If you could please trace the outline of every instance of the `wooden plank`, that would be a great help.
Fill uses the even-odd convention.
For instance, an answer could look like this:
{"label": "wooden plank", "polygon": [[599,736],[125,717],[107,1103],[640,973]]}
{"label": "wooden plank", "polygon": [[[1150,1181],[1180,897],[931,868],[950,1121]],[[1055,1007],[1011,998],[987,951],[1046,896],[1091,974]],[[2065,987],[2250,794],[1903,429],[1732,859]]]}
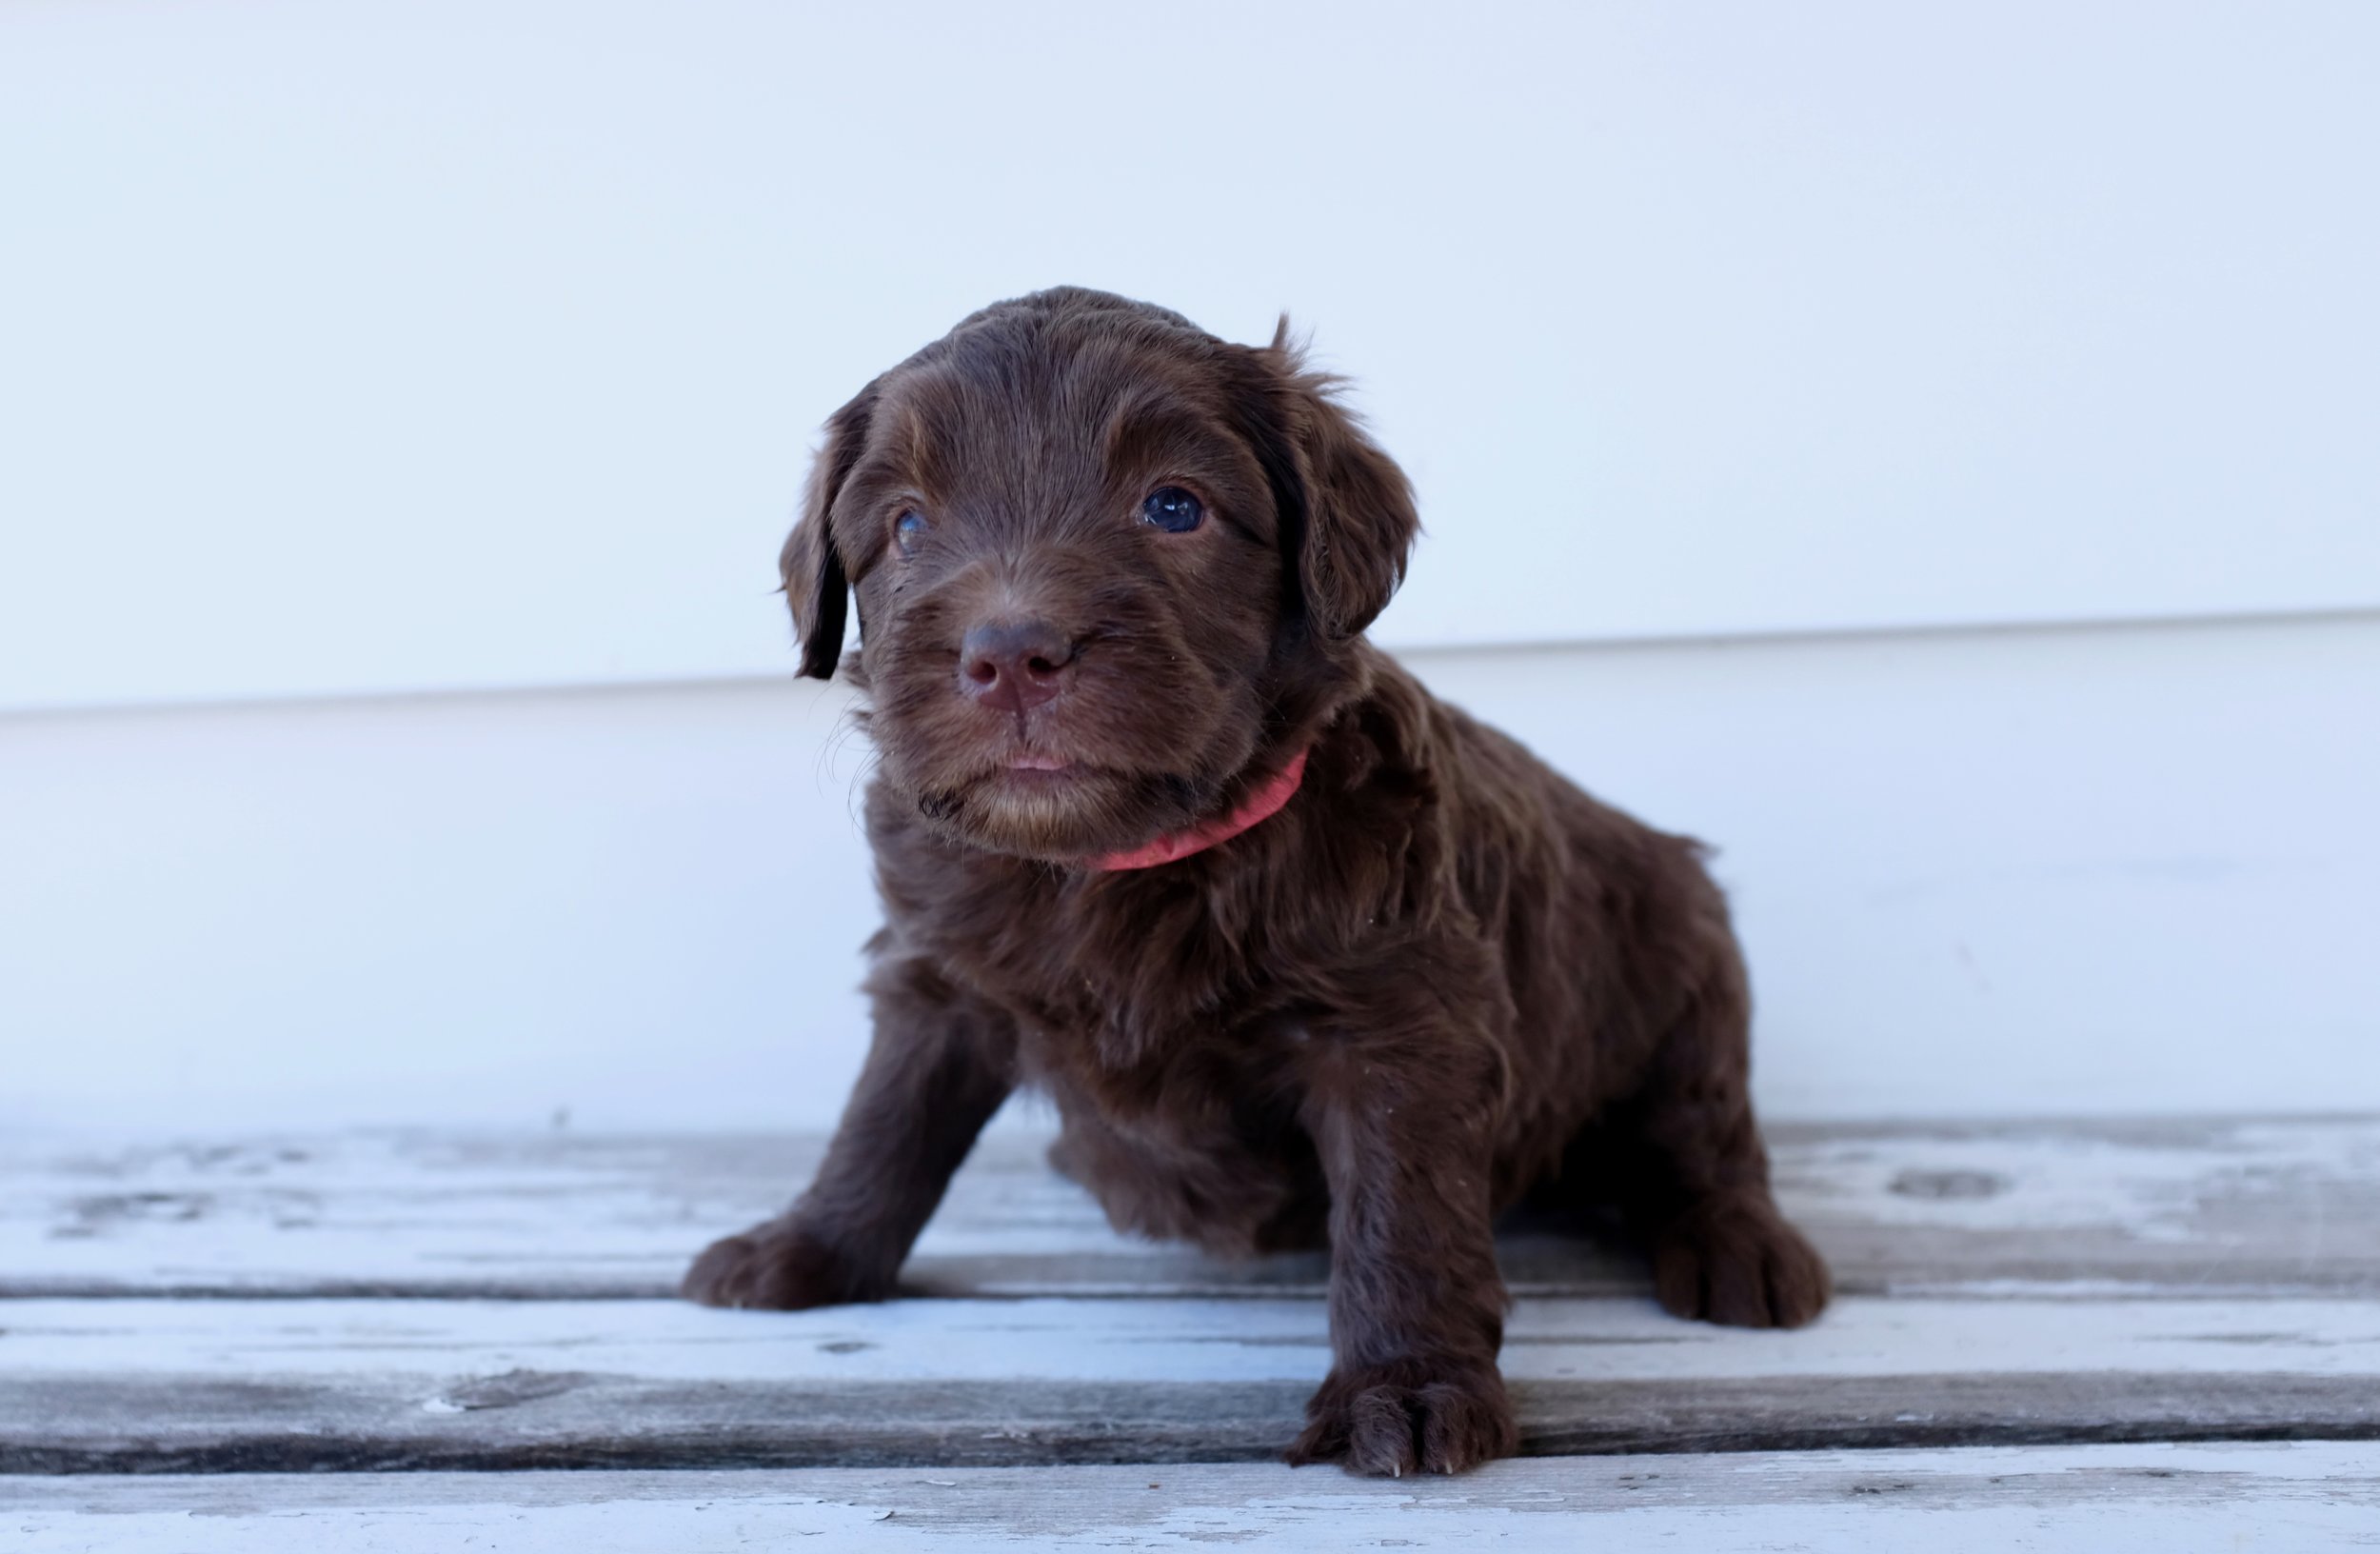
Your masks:
{"label": "wooden plank", "polygon": [[[711,1238],[774,1212],[807,1176],[818,1155],[816,1139],[464,1136],[410,1132],[61,1150],[0,1160],[0,1296],[157,1294],[415,1295],[645,1298],[668,1293],[691,1254]],[[2380,1120],[2320,1120],[1784,1127],[1774,1130],[1780,1197],[1827,1251],[1846,1292],[1946,1295],[2115,1292],[2138,1297],[2380,1294]],[[955,1184],[907,1272],[917,1292],[984,1295],[1275,1293],[1319,1290],[1323,1261],[1300,1255],[1233,1265],[1114,1235],[1087,1196],[1042,1165],[1041,1136],[1018,1130],[990,1136]],[[1506,1272],[1520,1294],[1603,1295],[1642,1291],[1642,1265],[1627,1251],[1522,1226],[1504,1240]]]}
{"label": "wooden plank", "polygon": [[[1310,1299],[927,1301],[803,1313],[721,1312],[672,1302],[23,1300],[0,1308],[0,1470],[21,1472],[842,1465],[1262,1460],[1282,1447],[1328,1362],[1323,1308]],[[2380,1437],[2380,1303],[2365,1301],[1851,1300],[1801,1333],[1746,1332],[1676,1321],[1641,1299],[1534,1299],[1516,1305],[1504,1357],[1531,1452],[1640,1452],[2107,1441]]]}
{"label": "wooden plank", "polygon": [[257,1549],[364,1549],[403,1554],[487,1546],[608,1554],[708,1554],[819,1536],[831,1548],[935,1551],[1149,1548],[1251,1543],[1313,1550],[1494,1548],[1518,1554],[1681,1547],[1711,1553],[1813,1548],[1924,1548],[1931,1554],[2001,1554],[2012,1548],[2112,1554],[2369,1548],[2380,1542],[2380,1473],[2369,1446],[2313,1442],[2288,1445],[2141,1445],[1536,1460],[1499,1464],[1462,1478],[1365,1484],[1328,1470],[1257,1464],[870,1471],[651,1472],[0,1479],[0,1522],[19,1554],[253,1554]]}

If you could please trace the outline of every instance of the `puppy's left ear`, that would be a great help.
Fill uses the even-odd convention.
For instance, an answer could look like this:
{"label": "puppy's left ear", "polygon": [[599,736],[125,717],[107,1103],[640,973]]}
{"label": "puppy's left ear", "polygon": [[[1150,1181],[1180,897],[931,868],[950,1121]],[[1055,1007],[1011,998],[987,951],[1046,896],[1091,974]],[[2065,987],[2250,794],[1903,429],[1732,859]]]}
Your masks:
{"label": "puppy's left ear", "polygon": [[826,440],[813,463],[805,488],[802,513],[780,553],[781,574],[802,649],[799,674],[824,680],[832,676],[841,656],[846,615],[847,575],[831,529],[831,512],[835,500],[860,456],[877,398],[877,386],[873,383],[834,413],[826,425]]}
{"label": "puppy's left ear", "polygon": [[1254,381],[1240,397],[1243,428],[1267,472],[1277,501],[1286,581],[1314,633],[1328,644],[1343,643],[1361,633],[1384,608],[1402,581],[1419,525],[1409,479],[1337,397],[1341,379],[1308,369],[1284,314],[1269,346],[1246,352]]}

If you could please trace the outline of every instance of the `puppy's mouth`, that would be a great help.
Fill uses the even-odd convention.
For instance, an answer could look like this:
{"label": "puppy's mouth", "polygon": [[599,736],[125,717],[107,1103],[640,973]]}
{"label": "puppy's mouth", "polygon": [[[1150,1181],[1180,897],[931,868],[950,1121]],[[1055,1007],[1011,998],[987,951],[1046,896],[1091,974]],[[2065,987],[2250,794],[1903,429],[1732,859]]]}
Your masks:
{"label": "puppy's mouth", "polygon": [[982,803],[995,807],[1026,803],[1043,808],[1053,805],[1067,807],[1102,786],[1097,779],[1110,775],[1099,768],[1052,752],[1038,750],[1011,751],[967,785]]}
{"label": "puppy's mouth", "polygon": [[1099,808],[1105,794],[1129,781],[1128,775],[1073,752],[1042,746],[1015,743],[982,753],[934,786],[941,802],[934,807],[946,814],[996,810],[1021,804],[1051,816],[1079,804]]}
{"label": "puppy's mouth", "polygon": [[1191,779],[1174,774],[1135,772],[1044,747],[1014,747],[989,755],[963,776],[917,790],[918,812],[971,844],[1026,856],[1060,858],[1093,855],[1135,845],[1194,812],[1200,790]]}
{"label": "puppy's mouth", "polygon": [[960,786],[996,794],[1005,790],[1057,793],[1110,773],[1101,766],[1086,759],[1077,750],[1053,747],[1050,744],[1005,740],[993,749],[980,753]]}

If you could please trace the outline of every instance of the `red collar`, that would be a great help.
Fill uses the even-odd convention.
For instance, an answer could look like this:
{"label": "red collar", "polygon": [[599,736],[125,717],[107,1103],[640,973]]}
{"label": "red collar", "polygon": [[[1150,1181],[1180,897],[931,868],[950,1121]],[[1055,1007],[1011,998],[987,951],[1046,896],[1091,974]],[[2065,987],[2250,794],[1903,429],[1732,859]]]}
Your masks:
{"label": "red collar", "polygon": [[1105,872],[1142,869],[1177,861],[1217,845],[1249,829],[1280,810],[1299,787],[1308,753],[1301,749],[1281,770],[1251,789],[1243,803],[1227,816],[1161,836],[1137,848],[1090,858],[1086,867],[1095,871]]}

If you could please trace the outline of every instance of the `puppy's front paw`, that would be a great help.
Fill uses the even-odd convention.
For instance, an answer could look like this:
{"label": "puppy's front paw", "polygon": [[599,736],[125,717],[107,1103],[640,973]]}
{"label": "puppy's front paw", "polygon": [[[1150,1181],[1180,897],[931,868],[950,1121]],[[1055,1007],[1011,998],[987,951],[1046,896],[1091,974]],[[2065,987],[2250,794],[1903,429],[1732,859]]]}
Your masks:
{"label": "puppy's front paw", "polygon": [[708,1305],[786,1310],[881,1299],[890,1291],[867,1279],[825,1241],[794,1223],[779,1219],[716,1242],[698,1256],[681,1284],[683,1297]]}
{"label": "puppy's front paw", "polygon": [[1698,1205],[1661,1229],[1653,1247],[1656,1291],[1660,1304],[1675,1315],[1724,1325],[1755,1327],[1797,1327],[1813,1320],[1828,1303],[1832,1289],[1830,1271],[1816,1250],[1763,1199],[1724,1198]]}
{"label": "puppy's front paw", "polygon": [[1307,1405],[1309,1424],[1285,1455],[1291,1465],[1336,1461],[1354,1473],[1397,1476],[1416,1470],[1452,1474],[1515,1452],[1518,1434],[1504,1386],[1495,1366],[1462,1363],[1403,1362],[1350,1371],[1335,1369]]}

